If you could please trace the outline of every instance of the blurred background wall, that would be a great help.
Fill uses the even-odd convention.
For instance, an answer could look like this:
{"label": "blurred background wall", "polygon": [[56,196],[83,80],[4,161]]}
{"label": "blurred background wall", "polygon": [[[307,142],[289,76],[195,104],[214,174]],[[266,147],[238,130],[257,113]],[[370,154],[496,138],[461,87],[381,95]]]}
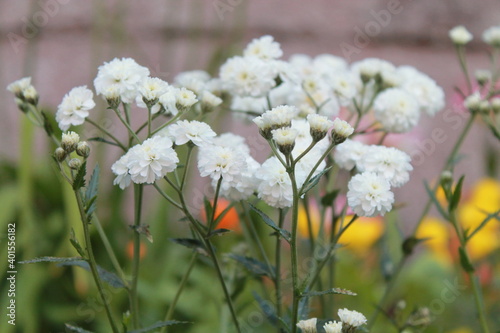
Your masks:
{"label": "blurred background wall", "polygon": [[[500,0],[467,1],[401,0],[346,1],[252,0],[150,0],[144,1],[96,0],[90,1],[62,0],[1,0],[0,5],[0,88],[23,76],[31,76],[41,96],[41,105],[49,109],[55,109],[63,97],[72,87],[85,84],[91,86],[99,65],[116,57],[134,57],[137,62],[150,68],[152,75],[170,81],[181,70],[206,69],[217,75],[216,67],[225,57],[238,52],[253,38],[270,33],[280,43],[287,59],[293,53],[317,54],[330,53],[345,57],[352,62],[367,57],[379,57],[400,65],[406,64],[414,66],[434,78],[447,92],[448,110],[455,113],[453,85],[465,85],[447,33],[449,29],[459,24],[465,25],[476,37],[467,49],[472,70],[487,67],[486,49],[479,40],[482,31],[492,25],[500,25]],[[403,148],[418,159],[411,184],[404,188],[399,195],[399,201],[413,201],[416,197],[425,195],[422,184],[423,176],[432,177],[428,171],[439,168],[464,122],[459,118],[452,122],[441,113],[434,118],[423,119],[420,129]],[[0,92],[3,118],[0,124],[0,158],[15,162],[18,157],[21,116],[8,93],[2,88]],[[479,123],[463,148],[468,157],[460,165],[461,171],[467,171],[470,181],[484,173],[486,167],[471,160],[483,160],[493,143]],[[446,138],[437,142],[430,137],[434,128],[442,129]],[[37,146],[44,141],[42,131],[37,131]]]}

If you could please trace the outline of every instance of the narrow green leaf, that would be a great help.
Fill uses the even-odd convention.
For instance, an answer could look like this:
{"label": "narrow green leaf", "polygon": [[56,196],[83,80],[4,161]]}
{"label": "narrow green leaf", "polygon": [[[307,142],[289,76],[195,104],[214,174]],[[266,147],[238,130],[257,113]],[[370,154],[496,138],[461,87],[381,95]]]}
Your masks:
{"label": "narrow green leaf", "polygon": [[230,254],[229,257],[235,260],[243,266],[255,276],[266,276],[272,279],[274,279],[276,275],[275,268],[272,266],[270,267],[266,264],[256,259],[250,257],[242,256],[234,254]]}
{"label": "narrow green leaf", "polygon": [[232,203],[226,207],[222,212],[217,215],[215,220],[214,222],[214,227],[213,225],[214,229],[226,215],[229,211],[234,205],[234,203]]}
{"label": "narrow green leaf", "polygon": [[413,236],[406,238],[403,243],[402,246],[403,253],[407,256],[412,254],[415,247],[422,242],[432,239],[430,238],[417,238]]}
{"label": "narrow green leaf", "polygon": [[357,296],[357,293],[355,293],[349,290],[340,288],[333,288],[328,290],[322,291],[312,291],[304,293],[300,296],[304,297],[308,297],[325,295],[330,294],[337,294],[353,296]]}
{"label": "narrow green leaf", "polygon": [[120,146],[116,143],[115,142],[109,141],[101,137],[94,137],[87,139],[87,141],[91,141],[100,142],[108,144],[119,147]]}
{"label": "narrow green leaf", "polygon": [[456,186],[450,201],[449,203],[448,212],[450,213],[456,209],[457,208],[461,197],[462,187],[464,179],[465,176],[461,176]]}
{"label": "narrow green leaf", "polygon": [[87,333],[94,333],[92,332],[79,327],[66,323],[65,325],[66,331],[67,332]]}
{"label": "narrow green leaf", "polygon": [[85,252],[81,246],[79,242],[76,238],[74,231],[72,227],[70,234],[70,242],[72,245],[82,257],[86,257],[86,253]]}
{"label": "narrow green leaf", "polygon": [[331,206],[341,190],[337,189],[331,192],[324,195],[321,199],[321,205],[327,207]]}
{"label": "narrow green leaf", "polygon": [[449,220],[449,216],[441,205],[436,197],[434,192],[430,188],[427,182],[425,180],[424,182],[425,188],[431,200],[435,205],[439,212],[445,220]]}
{"label": "narrow green leaf", "polygon": [[67,262],[71,262],[77,260],[83,260],[83,258],[77,257],[53,257],[48,256],[44,257],[41,257],[23,261],[18,262],[21,264],[27,264],[45,262],[54,262],[58,263]]}
{"label": "narrow green leaf", "polygon": [[259,215],[260,215],[264,222],[274,230],[280,234],[289,244],[291,240],[291,233],[286,230],[278,227],[271,218],[270,218],[263,212],[257,208],[253,205],[249,203],[250,208],[254,211]]}
{"label": "narrow green leaf", "polygon": [[213,208],[211,203],[205,196],[204,199],[204,205],[206,220],[208,221],[207,224],[210,222],[209,220],[212,215]]}
{"label": "narrow green leaf", "polygon": [[467,254],[464,249],[464,248],[461,247],[457,250],[459,250],[459,254],[460,260],[461,265],[465,272],[466,272],[470,273],[475,271],[474,267],[473,266],[469,260]]}
{"label": "narrow green leaf", "polygon": [[257,292],[253,291],[252,293],[259,306],[266,317],[270,323],[276,327],[280,327],[288,332],[290,332],[289,326],[282,318],[278,317],[275,311],[274,303],[265,300],[261,298],[259,294]]}
{"label": "narrow green leaf", "polygon": [[93,199],[97,197],[100,172],[100,168],[98,164],[96,164],[93,171],[87,187],[85,193],[85,202],[87,203],[87,207],[90,207],[89,202]]}
{"label": "narrow green leaf", "polygon": [[200,240],[196,239],[184,238],[170,238],[169,240],[175,243],[186,247],[196,251],[201,254],[207,256],[208,256],[208,254],[204,244]]}
{"label": "narrow green leaf", "polygon": [[156,329],[168,326],[180,324],[188,324],[189,322],[178,321],[174,320],[172,320],[168,321],[158,322],[152,325],[142,329],[139,329],[126,332],[129,333],[141,333],[150,332],[156,330]]}
{"label": "narrow green leaf", "polygon": [[208,238],[206,239],[216,236],[220,236],[224,235],[229,232],[231,232],[231,230],[222,228],[214,230],[204,238]]}
{"label": "narrow green leaf", "polygon": [[86,160],[80,167],[73,181],[73,182],[72,186],[74,191],[75,191],[85,186],[86,166]]}
{"label": "narrow green leaf", "polygon": [[320,172],[312,178],[309,181],[302,190],[300,194],[301,195],[305,194],[315,186],[317,185],[321,177],[322,176],[329,171],[332,167],[331,166],[327,168],[326,168]]}
{"label": "narrow green leaf", "polygon": [[[115,274],[106,270],[98,265],[97,270],[100,277],[103,281],[107,283],[111,286],[115,288],[123,288],[126,286],[121,279]],[[79,259],[81,260],[65,261],[58,263],[58,266],[77,266],[82,268],[90,272],[90,267],[87,261]]]}
{"label": "narrow green leaf", "polygon": [[473,232],[469,235],[465,235],[466,239],[466,241],[470,240],[473,236],[483,228],[490,220],[494,218],[500,221],[500,215],[499,217],[500,211],[500,210],[494,213],[490,214],[489,215],[486,211],[480,210],[484,213],[488,214],[487,216]]}

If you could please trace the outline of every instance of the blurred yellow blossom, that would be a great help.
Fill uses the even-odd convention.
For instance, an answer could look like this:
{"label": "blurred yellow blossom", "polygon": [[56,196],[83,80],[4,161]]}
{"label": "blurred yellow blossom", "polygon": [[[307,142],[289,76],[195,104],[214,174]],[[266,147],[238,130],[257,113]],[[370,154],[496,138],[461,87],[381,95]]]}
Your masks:
{"label": "blurred yellow blossom", "polygon": [[[367,217],[360,217],[344,232],[340,238],[339,243],[343,245],[348,249],[362,256],[368,253],[375,243],[382,236],[384,229],[383,219],[380,217],[375,217],[371,218]],[[346,216],[343,223],[348,223],[352,218],[352,216]]]}
{"label": "blurred yellow blossom", "polygon": [[[300,203],[298,213],[298,232],[300,236],[305,238],[309,238],[309,230],[307,212],[303,204]],[[316,204],[309,204],[309,209],[311,228],[314,237],[318,236],[318,233],[321,221],[320,213],[318,208]]]}
{"label": "blurred yellow blossom", "polygon": [[452,258],[449,249],[449,244],[450,238],[449,227],[446,221],[433,217],[426,217],[422,222],[417,230],[416,237],[420,239],[425,238],[429,238],[423,244],[429,248],[435,254],[437,259],[441,262],[446,263],[452,263]]}

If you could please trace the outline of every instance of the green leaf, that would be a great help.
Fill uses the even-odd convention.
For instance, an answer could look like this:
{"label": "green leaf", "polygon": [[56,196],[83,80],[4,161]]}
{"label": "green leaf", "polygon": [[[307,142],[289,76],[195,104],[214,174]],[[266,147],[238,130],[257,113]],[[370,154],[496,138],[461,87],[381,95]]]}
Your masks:
{"label": "green leaf", "polygon": [[466,239],[466,241],[470,240],[473,236],[483,228],[490,220],[494,218],[500,221],[500,215],[499,217],[500,211],[500,210],[494,213],[490,214],[483,210],[479,210],[482,212],[489,215],[487,215],[487,216],[475,230],[469,235],[465,235]]}
{"label": "green leaf", "polygon": [[321,199],[321,205],[327,207],[331,206],[338,195],[340,191],[340,189],[336,189],[331,192],[324,195]]}
{"label": "green leaf", "polygon": [[214,230],[208,234],[205,238],[207,239],[216,236],[221,236],[226,234],[227,233],[232,231],[232,230],[221,228],[219,229]]}
{"label": "green leaf", "polygon": [[439,202],[435,195],[435,194],[432,189],[431,189],[426,181],[424,181],[425,188],[431,200],[435,205],[439,212],[447,221],[449,220],[449,216]]}
{"label": "green leaf", "polygon": [[212,205],[209,200],[205,197],[204,198],[204,205],[205,213],[207,224],[208,225],[210,221],[208,220],[211,218],[213,209]]}
{"label": "green leaf", "polygon": [[43,262],[54,262],[58,263],[67,262],[71,262],[77,260],[83,260],[83,258],[77,257],[53,257],[48,256],[44,257],[41,257],[23,261],[18,262],[21,264],[27,264]]}
{"label": "green leaf", "polygon": [[[103,281],[107,283],[111,286],[115,288],[125,288],[125,285],[121,279],[115,274],[106,270],[98,265],[97,270],[100,277]],[[90,272],[90,267],[87,261],[79,259],[80,260],[65,261],[58,263],[58,266],[77,266],[82,268]]]}
{"label": "green leaf", "polygon": [[242,256],[234,254],[230,254],[229,257],[235,260],[242,265],[249,271],[256,276],[266,276],[272,279],[274,279],[276,275],[275,268],[272,266],[270,267],[266,264],[256,259],[250,257]]}
{"label": "green leaf", "polygon": [[339,294],[353,296],[357,296],[357,294],[349,290],[340,288],[333,288],[328,290],[322,291],[312,291],[304,293],[300,296],[304,297],[308,297],[325,295],[330,294]]}
{"label": "green leaf", "polygon": [[86,160],[80,167],[73,181],[72,187],[74,191],[75,191],[85,186],[86,166]]}
{"label": "green leaf", "polygon": [[85,200],[87,207],[91,207],[90,206],[91,201],[96,199],[95,198],[97,197],[98,189],[98,185],[100,172],[100,168],[98,164],[97,163],[93,171],[87,187],[86,189],[85,196]]}
{"label": "green leaf", "polygon": [[109,141],[101,137],[93,137],[86,140],[89,141],[93,141],[100,142],[112,145],[119,147],[120,146],[116,143],[111,141]]}
{"label": "green leaf", "polygon": [[462,187],[464,179],[465,176],[462,176],[459,180],[456,186],[448,206],[448,212],[450,213],[455,210],[458,206],[461,196]]}
{"label": "green leaf", "polygon": [[431,237],[427,238],[417,238],[413,236],[412,236],[405,239],[402,245],[402,249],[403,253],[407,256],[412,254],[415,247],[422,242],[426,241],[431,239]]}
{"label": "green leaf", "polygon": [[[232,207],[233,209],[234,203],[232,203],[228,205],[222,212],[218,214],[214,222],[213,228],[217,227],[220,222],[228,212]],[[207,217],[207,221],[208,219],[210,217]]]}
{"label": "green leaf", "polygon": [[186,324],[190,322],[177,321],[175,320],[171,320],[169,321],[158,322],[152,325],[142,329],[139,329],[126,332],[129,333],[141,333],[150,332],[156,330],[156,329],[168,326],[179,324]]}
{"label": "green leaf", "polygon": [[291,240],[291,234],[287,230],[280,228],[275,224],[273,220],[269,218],[266,214],[257,208],[253,205],[249,203],[250,208],[254,211],[259,215],[260,215],[264,222],[274,230],[280,234],[289,244]]}
{"label": "green leaf", "polygon": [[67,332],[87,333],[94,333],[92,332],[79,327],[71,325],[71,324],[66,323],[65,325],[66,331]]}
{"label": "green leaf", "polygon": [[198,240],[199,239],[181,238],[170,238],[169,240],[175,243],[186,247],[194,250],[203,255],[208,256],[208,254],[205,246],[202,241]]}
{"label": "green leaf", "polygon": [[271,324],[277,327],[280,327],[288,332],[290,332],[289,326],[282,318],[278,317],[275,311],[274,303],[270,302],[271,301],[266,301],[260,297],[261,296],[254,291],[252,293],[259,306],[264,314]]}
{"label": "green leaf", "polygon": [[86,257],[86,253],[85,252],[81,246],[79,242],[76,238],[74,231],[72,227],[70,234],[70,242],[72,245],[82,257]]}
{"label": "green leaf", "polygon": [[305,194],[315,186],[317,185],[321,177],[322,176],[329,171],[332,167],[331,166],[327,168],[326,168],[320,172],[312,178],[309,181],[302,190],[300,194],[301,195]]}
{"label": "green leaf", "polygon": [[469,260],[468,256],[464,248],[461,247],[457,250],[459,250],[459,254],[460,260],[461,265],[465,272],[470,273],[474,272],[475,270],[473,266]]}

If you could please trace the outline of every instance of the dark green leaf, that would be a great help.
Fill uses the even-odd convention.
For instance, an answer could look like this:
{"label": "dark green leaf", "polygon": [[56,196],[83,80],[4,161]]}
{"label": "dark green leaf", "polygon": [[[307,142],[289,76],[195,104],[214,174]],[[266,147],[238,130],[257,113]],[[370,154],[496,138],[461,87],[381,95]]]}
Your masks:
{"label": "dark green leaf", "polygon": [[231,230],[222,228],[214,230],[210,233],[210,234],[206,236],[207,239],[212,237],[215,236],[221,236],[229,232],[231,232]]}
{"label": "dark green leaf", "polygon": [[435,205],[441,215],[447,220],[449,220],[449,216],[439,202],[435,195],[434,191],[431,189],[430,188],[427,182],[424,182],[425,188],[431,200]]}
{"label": "dark green leaf", "polygon": [[339,294],[353,296],[357,296],[357,294],[349,290],[340,288],[333,288],[328,290],[322,291],[312,291],[304,293],[300,296],[304,297],[308,297],[325,295],[330,294]]}
{"label": "dark green leaf", "polygon": [[464,179],[465,176],[462,176],[459,180],[456,186],[450,201],[449,203],[448,212],[450,213],[455,210],[458,206],[461,196],[462,187]]}
{"label": "dark green leaf", "polygon": [[457,250],[459,250],[459,254],[460,260],[461,265],[465,272],[470,273],[475,271],[475,270],[468,258],[467,254],[463,248],[461,247]]}
{"label": "dark green leaf", "polygon": [[74,326],[70,324],[66,323],[65,325],[66,331],[67,332],[88,333],[93,333],[93,332],[86,330],[76,326]]}
{"label": "dark green leaf", "polygon": [[[111,286],[115,288],[124,288],[125,286],[121,279],[115,274],[106,270],[98,265],[97,270],[100,277],[103,281],[107,283]],[[72,261],[65,261],[58,263],[58,266],[77,266],[82,268],[90,272],[90,267],[87,261],[83,260],[74,260]]]}
{"label": "dark green leaf", "polygon": [[291,236],[290,234],[287,230],[280,228],[275,224],[273,220],[269,218],[266,214],[251,204],[249,203],[250,208],[254,211],[259,215],[260,215],[264,222],[273,229],[277,232],[278,232],[289,244],[291,240]]}
{"label": "dark green leaf", "polygon": [[98,164],[97,163],[94,169],[85,192],[85,201],[87,205],[88,208],[90,205],[91,200],[97,197],[98,189],[99,178],[100,172],[100,168]]}
{"label": "dark green leaf", "polygon": [[177,244],[187,247],[196,251],[201,254],[202,254],[206,256],[208,255],[205,246],[201,241],[197,239],[181,238],[170,238],[169,240]]}
{"label": "dark green leaf", "polygon": [[42,116],[43,120],[43,124],[44,130],[45,130],[47,135],[50,137],[54,131],[53,130],[52,126],[45,112],[41,110],[40,112]]}
{"label": "dark green leaf", "polygon": [[403,253],[407,256],[412,254],[415,247],[422,242],[423,242],[428,240],[432,238],[424,238],[420,239],[413,236],[406,238],[403,243],[402,246]]}
{"label": "dark green leaf", "polygon": [[[213,209],[211,202],[205,197],[204,198],[204,205],[206,220],[207,221],[211,218]],[[208,225],[209,222],[207,222],[207,225]]]}
{"label": "dark green leaf", "polygon": [[266,264],[256,259],[250,257],[242,256],[234,254],[230,254],[229,257],[235,260],[242,265],[249,271],[256,276],[266,276],[274,280],[276,273],[274,267],[270,267]]}
{"label": "dark green leaf", "polygon": [[175,320],[172,320],[168,321],[158,322],[152,325],[142,329],[139,329],[126,332],[129,333],[141,333],[150,332],[156,330],[156,329],[168,326],[179,324],[187,324],[188,322],[177,321]]}
{"label": "dark green leaf", "polygon": [[72,245],[82,257],[86,257],[86,256],[85,252],[76,238],[74,231],[72,227],[70,234],[70,242]]}
{"label": "dark green leaf", "polygon": [[287,332],[290,332],[288,325],[282,318],[278,317],[275,311],[275,307],[273,302],[264,300],[254,291],[252,293],[255,299],[259,305],[262,311],[271,324],[277,327],[285,328]]}
{"label": "dark green leaf", "polygon": [[216,219],[215,219],[213,227],[215,228],[226,215],[231,208],[233,208],[234,204],[235,203],[232,203],[226,207],[221,213],[217,215]]}
{"label": "dark green leaf", "polygon": [[328,172],[331,168],[331,166],[327,168],[326,168],[320,172],[312,178],[309,181],[303,188],[303,189],[300,194],[301,195],[305,194],[315,186],[316,186],[320,179],[322,175],[323,175]]}
{"label": "dark green leaf", "polygon": [[18,262],[21,264],[26,264],[44,262],[55,262],[59,263],[66,262],[72,262],[76,260],[83,260],[83,258],[77,257],[55,257],[45,256],[47,257],[41,257],[28,260]]}
{"label": "dark green leaf", "polygon": [[73,181],[73,182],[72,186],[75,191],[85,186],[86,166],[86,160],[80,167]]}
{"label": "dark green leaf", "polygon": [[341,190],[337,189],[333,191],[324,195],[321,199],[321,204],[326,207],[327,207],[331,206]]}

